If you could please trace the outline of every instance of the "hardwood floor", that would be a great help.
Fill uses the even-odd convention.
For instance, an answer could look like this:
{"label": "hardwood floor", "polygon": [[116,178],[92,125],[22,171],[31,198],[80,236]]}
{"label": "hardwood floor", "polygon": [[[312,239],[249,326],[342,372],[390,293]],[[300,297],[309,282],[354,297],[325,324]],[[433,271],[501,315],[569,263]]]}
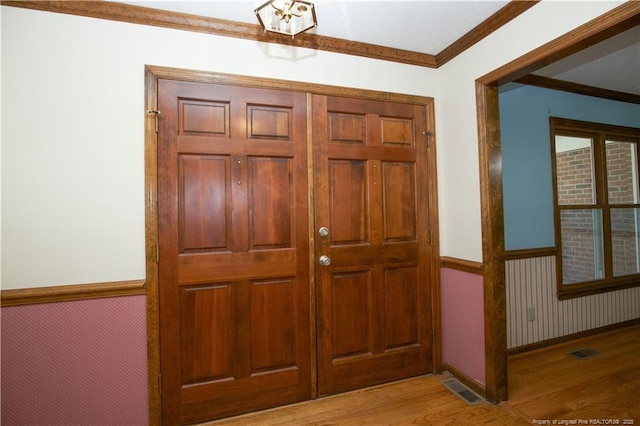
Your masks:
{"label": "hardwood floor", "polygon": [[523,425],[530,424],[511,412],[494,405],[486,403],[470,405],[452,393],[440,382],[450,375],[428,375],[415,378],[327,397],[301,403],[250,414],[207,424],[211,426],[216,425],[366,425],[448,424],[465,425]]}
{"label": "hardwood floor", "polygon": [[[451,392],[440,383],[449,375],[428,375],[273,409],[208,423],[205,425],[386,425],[431,424],[478,425],[482,424],[513,425],[549,424],[589,424],[640,424],[640,324],[516,355],[509,357],[509,401],[496,405],[485,403],[469,405]],[[567,353],[586,347],[599,351],[599,355],[582,361],[574,358]]]}
{"label": "hardwood floor", "polygon": [[[516,355],[509,358],[509,401],[503,404],[507,408],[512,409],[531,422],[535,419],[540,420],[557,420],[559,425],[561,420],[575,420],[577,424],[640,424],[640,325],[636,325]],[[601,354],[590,358],[579,361],[567,353],[589,347]],[[593,420],[602,420],[604,423],[590,422]],[[588,423],[580,423],[584,419]]]}

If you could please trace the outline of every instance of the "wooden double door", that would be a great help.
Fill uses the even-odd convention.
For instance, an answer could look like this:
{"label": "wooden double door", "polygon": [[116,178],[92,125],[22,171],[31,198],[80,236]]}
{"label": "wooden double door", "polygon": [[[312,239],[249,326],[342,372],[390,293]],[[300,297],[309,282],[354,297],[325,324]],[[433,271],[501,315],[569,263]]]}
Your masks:
{"label": "wooden double door", "polygon": [[165,424],[188,424],[280,405],[430,372],[432,368],[431,289],[426,145],[422,133],[427,130],[425,106],[219,84],[158,79],[158,195],[160,356],[162,417]]}

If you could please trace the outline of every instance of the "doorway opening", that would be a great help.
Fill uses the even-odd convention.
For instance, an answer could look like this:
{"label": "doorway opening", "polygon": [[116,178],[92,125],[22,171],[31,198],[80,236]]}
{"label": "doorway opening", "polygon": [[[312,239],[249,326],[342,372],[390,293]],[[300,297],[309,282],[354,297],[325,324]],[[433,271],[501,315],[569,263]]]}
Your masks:
{"label": "doorway opening", "polygon": [[487,400],[497,403],[508,398],[507,355],[507,335],[504,228],[504,218],[502,177],[501,167],[502,161],[499,104],[499,87],[523,77],[536,70],[625,31],[637,25],[640,8],[633,2],[628,2],[558,38],[520,57],[476,80],[476,93],[480,163],[481,198],[483,241],[484,276],[485,290],[484,296],[485,316],[493,321],[485,321],[486,389]]}

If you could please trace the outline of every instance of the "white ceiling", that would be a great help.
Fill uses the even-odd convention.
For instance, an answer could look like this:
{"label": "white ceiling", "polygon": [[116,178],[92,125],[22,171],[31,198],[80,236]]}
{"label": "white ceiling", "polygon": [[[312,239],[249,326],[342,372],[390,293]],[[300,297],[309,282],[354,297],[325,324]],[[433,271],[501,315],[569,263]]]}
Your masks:
{"label": "white ceiling", "polygon": [[581,51],[558,62],[554,63],[534,72],[534,74],[588,85],[631,94],[640,95],[640,27],[636,27]]}
{"label": "white ceiling", "polygon": [[[378,0],[314,0],[319,25],[308,32],[320,35],[435,55],[440,52],[506,5],[510,1],[504,0],[416,0],[400,1]],[[640,95],[640,28],[635,28],[556,63],[534,72],[539,75],[607,89]],[[253,10],[267,0],[176,0],[172,1],[156,0],[122,1],[130,4],[241,22],[258,24]]]}
{"label": "white ceiling", "polygon": [[[369,0],[311,0],[315,5],[318,26],[308,32],[315,34],[430,54],[438,53],[504,6],[509,1],[485,0],[472,1],[432,0],[387,1]],[[138,0],[125,3],[254,24],[259,24],[253,11],[267,0],[215,0],[211,1],[197,0]]]}

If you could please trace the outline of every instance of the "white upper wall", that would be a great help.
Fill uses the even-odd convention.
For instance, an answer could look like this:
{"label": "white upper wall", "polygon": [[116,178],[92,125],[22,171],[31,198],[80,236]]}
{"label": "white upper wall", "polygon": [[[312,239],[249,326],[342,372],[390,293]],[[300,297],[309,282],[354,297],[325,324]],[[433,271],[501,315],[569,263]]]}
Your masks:
{"label": "white upper wall", "polygon": [[300,81],[426,96],[435,96],[437,70],[420,67],[312,50],[291,48],[245,40],[2,6],[2,289],[141,279],[145,278],[144,167],[144,126],[145,118],[144,65],[153,65]]}
{"label": "white upper wall", "polygon": [[441,255],[477,261],[482,258],[477,133],[474,83],[477,78],[618,5],[621,2],[542,2],[438,70],[312,50],[289,48],[245,40],[1,6],[2,78],[1,182],[2,208],[2,289],[141,279],[145,278],[144,227],[144,64],[298,81],[436,97]]}
{"label": "white upper wall", "polygon": [[477,119],[475,81],[490,72],[618,6],[624,2],[600,1],[542,1],[495,32],[438,69],[438,93],[435,98],[436,110],[436,124],[438,140],[438,155],[441,255],[482,262],[482,244]]}

